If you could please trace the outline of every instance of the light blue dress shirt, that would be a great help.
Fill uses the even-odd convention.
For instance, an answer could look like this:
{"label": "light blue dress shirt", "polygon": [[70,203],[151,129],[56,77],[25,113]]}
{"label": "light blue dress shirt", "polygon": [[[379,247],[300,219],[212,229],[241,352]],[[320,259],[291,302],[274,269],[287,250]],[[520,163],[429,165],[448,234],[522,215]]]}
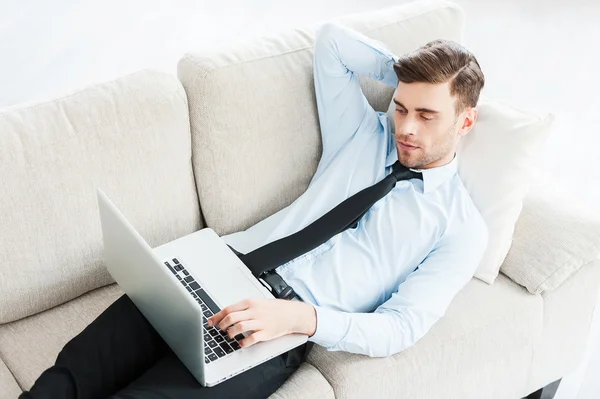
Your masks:
{"label": "light blue dress shirt", "polygon": [[[378,357],[388,356],[412,346],[442,317],[453,298],[472,278],[487,245],[489,231],[457,173],[457,155],[445,166],[420,170],[424,178],[398,182],[393,190],[372,206],[354,229],[348,229],[311,251],[275,269],[304,301],[315,306],[317,317],[316,333],[308,339],[332,351],[338,350]],[[392,66],[397,59],[383,44],[335,22],[327,22],[317,30],[314,58],[314,80],[323,147],[322,158],[307,190],[290,205],[247,229],[221,238],[243,254],[300,230],[355,193],[378,182],[391,172],[391,166],[397,159],[394,135],[386,113],[376,111],[369,105],[360,88],[357,74],[368,76],[395,88],[399,82]]]}

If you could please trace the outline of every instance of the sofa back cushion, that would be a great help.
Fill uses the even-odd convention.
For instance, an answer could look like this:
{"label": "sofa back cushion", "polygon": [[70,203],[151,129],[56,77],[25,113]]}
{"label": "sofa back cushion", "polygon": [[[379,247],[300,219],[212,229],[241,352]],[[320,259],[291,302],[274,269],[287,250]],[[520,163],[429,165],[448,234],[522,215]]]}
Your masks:
{"label": "sofa back cushion", "polygon": [[[178,75],[188,95],[192,136],[193,162],[199,198],[206,223],[220,235],[240,231],[249,227],[289,205],[305,191],[318,165],[322,149],[313,78],[313,45],[318,24],[251,41],[211,53],[188,53],[178,62]],[[395,55],[409,52],[436,38],[463,41],[464,12],[455,3],[440,1],[423,1],[337,18],[339,22],[386,44]],[[361,86],[368,100],[375,110],[383,112],[387,110],[394,89],[372,79],[360,77]]]}
{"label": "sofa back cushion", "polygon": [[0,216],[0,324],[28,316],[60,304],[94,289],[114,282],[104,266],[102,236],[95,187],[100,187],[153,247],[199,229],[202,225],[192,169],[188,111],[185,93],[176,77],[159,72],[141,71],[107,83],[96,85],[55,100],[34,105],[11,107],[0,112]]}

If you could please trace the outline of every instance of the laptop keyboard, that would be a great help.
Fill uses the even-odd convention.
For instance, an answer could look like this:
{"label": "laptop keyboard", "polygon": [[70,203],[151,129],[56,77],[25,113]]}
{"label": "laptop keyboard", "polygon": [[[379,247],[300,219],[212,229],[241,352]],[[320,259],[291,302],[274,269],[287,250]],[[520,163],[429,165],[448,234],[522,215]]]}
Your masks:
{"label": "laptop keyboard", "polygon": [[180,262],[177,258],[173,258],[172,262],[166,261],[164,263],[171,271],[197,302],[201,308],[203,315],[203,333],[204,343],[205,363],[210,363],[228,355],[241,348],[239,341],[245,338],[242,334],[236,335],[233,339],[228,336],[226,331],[223,331],[216,326],[208,326],[207,319],[216,313],[220,311],[220,309],[195,280]]}

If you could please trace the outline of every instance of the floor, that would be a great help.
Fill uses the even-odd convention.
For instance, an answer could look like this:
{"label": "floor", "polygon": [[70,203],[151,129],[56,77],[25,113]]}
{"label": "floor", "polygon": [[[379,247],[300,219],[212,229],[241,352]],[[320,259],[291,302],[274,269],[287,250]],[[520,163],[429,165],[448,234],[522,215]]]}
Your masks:
{"label": "floor", "polygon": [[[408,2],[404,0],[334,0],[275,1],[241,0],[212,2],[201,0],[106,0],[101,2],[88,0],[64,0],[60,2],[0,0],[0,109],[11,105],[49,99],[93,83],[105,81],[136,70],[149,67],[174,74],[177,60],[187,51],[206,49],[286,29],[291,26]],[[466,10],[467,24],[464,44],[477,56],[486,76],[484,95],[541,114],[552,112],[556,117],[542,160],[547,182],[558,183],[600,211],[600,158],[598,154],[600,115],[600,79],[593,73],[600,70],[600,57],[597,50],[600,39],[600,1],[592,0],[526,0],[487,1],[483,0],[455,0]],[[589,348],[579,370],[563,379],[555,399],[597,399],[600,394],[600,317],[600,313],[594,319]]]}

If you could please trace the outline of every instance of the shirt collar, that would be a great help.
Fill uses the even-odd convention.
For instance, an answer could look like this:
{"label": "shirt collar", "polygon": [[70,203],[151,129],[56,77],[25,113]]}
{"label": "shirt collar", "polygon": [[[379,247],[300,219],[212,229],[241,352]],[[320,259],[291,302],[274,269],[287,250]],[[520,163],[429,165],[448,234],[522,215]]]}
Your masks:
{"label": "shirt collar", "polygon": [[[423,195],[434,190],[447,180],[449,180],[457,171],[457,154],[456,152],[451,162],[445,165],[432,168],[422,169],[416,169],[410,168],[410,170],[423,173]],[[388,167],[398,160],[396,147],[388,155],[386,159],[386,167]]]}

